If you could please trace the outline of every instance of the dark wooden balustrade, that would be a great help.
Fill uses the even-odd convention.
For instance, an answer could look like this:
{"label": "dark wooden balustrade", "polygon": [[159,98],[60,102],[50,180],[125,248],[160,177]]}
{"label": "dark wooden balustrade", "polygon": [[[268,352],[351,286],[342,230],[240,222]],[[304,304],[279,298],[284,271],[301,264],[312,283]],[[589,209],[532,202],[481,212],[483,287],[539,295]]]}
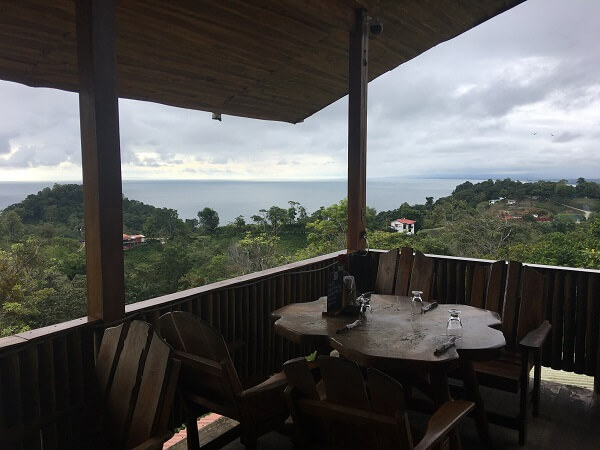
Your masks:
{"label": "dark wooden balustrade", "polygon": [[[91,397],[94,383],[93,374],[95,354],[104,329],[114,324],[101,323],[84,318],[0,339],[0,447],[4,450],[67,449],[72,435],[89,424],[81,424],[81,409]],[[133,304],[126,306],[126,318],[146,320],[156,326],[158,318],[167,311],[182,310],[196,314],[219,329],[228,341],[243,341],[244,345],[232,354],[240,377],[250,382],[265,378],[270,374],[281,369],[282,363],[296,356],[308,354],[312,349],[291,344],[273,333],[269,312],[290,303],[314,300],[326,294],[328,272],[334,268],[338,252],[320,257]],[[174,423],[182,423],[180,412],[175,410]]]}
{"label": "dark wooden balustrade", "polygon": [[[84,318],[0,339],[0,449],[43,449],[68,448],[70,437],[82,428],[80,411],[92,394],[94,358],[104,328],[110,325]],[[160,315],[167,311],[182,310],[192,312],[220,329],[228,341],[243,341],[244,345],[232,355],[240,376],[249,381],[261,379],[280,369],[283,362],[293,357],[309,353],[312,349],[294,345],[274,335],[269,315],[271,311],[289,303],[314,300],[326,293],[327,275],[336,263],[336,253],[129,305],[126,309],[127,319],[143,319],[155,325]],[[550,367],[595,376],[595,391],[600,394],[600,351],[599,347],[600,299],[600,271],[535,265],[546,275],[546,317],[553,323],[552,336],[544,350],[543,364]],[[489,265],[493,261],[428,255],[435,260],[434,298],[446,303],[470,303],[472,282],[476,267]],[[362,267],[377,267],[379,252],[371,251],[369,262]],[[375,271],[371,270],[373,280],[362,280],[360,285],[373,285]],[[181,417],[176,410],[174,424]]]}

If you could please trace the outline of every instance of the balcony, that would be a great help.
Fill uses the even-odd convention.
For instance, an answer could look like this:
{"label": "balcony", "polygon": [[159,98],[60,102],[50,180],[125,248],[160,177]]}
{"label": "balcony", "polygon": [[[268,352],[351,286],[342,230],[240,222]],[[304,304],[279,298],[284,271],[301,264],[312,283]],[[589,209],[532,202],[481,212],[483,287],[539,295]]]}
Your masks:
{"label": "balcony", "polygon": [[[5,3],[1,32],[5,38],[0,49],[0,78],[28,85],[76,91],[80,96],[88,297],[88,317],[0,339],[0,446],[4,449],[69,449],[72,436],[85,426],[77,411],[91,398],[96,350],[105,327],[136,318],[155,324],[162,313],[180,309],[196,314],[219,329],[228,341],[244,340],[245,346],[233,356],[240,377],[250,382],[265,378],[292,357],[309,354],[313,349],[290,344],[273,333],[269,312],[290,303],[313,300],[325,294],[328,271],[336,264],[336,253],[127,306],[124,302],[122,235],[122,198],[118,98],[128,98],[245,117],[297,123],[348,94],[348,250],[365,249],[367,82],[439,44],[516,5],[523,0],[463,1],[449,7],[446,2],[403,2],[360,0],[352,2],[262,2],[258,5],[205,2],[124,2],[89,0],[34,1]],[[599,317],[600,313],[600,275],[598,271],[538,266],[547,277],[546,317],[554,324],[544,352],[544,366],[594,377],[594,393],[600,393]],[[563,410],[559,397],[571,394],[547,388],[543,405],[562,417],[546,426],[558,435],[550,436],[543,447],[584,447],[598,413],[596,404],[579,402],[574,410]],[[491,261],[435,256],[435,298],[444,303],[469,303],[474,268]],[[383,35],[368,50],[370,13],[375,15],[392,32]],[[366,285],[373,282],[367,267],[377,267],[378,252],[372,251],[356,275]],[[176,427],[183,420],[177,404],[171,426]],[[499,447],[510,434],[500,430]]]}
{"label": "balcony", "polygon": [[[0,339],[0,434],[3,448],[66,448],[71,435],[80,425],[76,410],[90,398],[95,353],[104,329],[110,324],[84,318]],[[183,310],[199,316],[219,329],[228,341],[242,340],[245,346],[232,355],[238,372],[246,382],[256,382],[279,370],[285,360],[312,352],[312,348],[294,345],[274,334],[269,315],[271,311],[289,303],[309,301],[326,294],[327,273],[336,265],[338,252],[320,257],[145,301],[127,306],[125,320],[140,319],[155,324],[160,315],[168,311]],[[600,359],[598,355],[600,271],[542,266],[535,266],[547,276],[546,318],[554,324],[544,352],[543,366],[564,372],[594,376],[594,391],[548,382],[543,383],[541,417],[532,421],[528,448],[546,448],[553,443],[564,442],[567,449],[573,443],[582,448],[598,439],[597,422],[600,412],[597,395],[600,391]],[[469,303],[470,293],[468,288],[475,266],[491,264],[491,261],[430,255],[435,261],[435,297],[446,303]],[[516,448],[516,432],[491,426],[498,448]],[[478,448],[473,424],[468,421],[463,426],[466,448]],[[371,251],[363,267],[376,267],[379,252]],[[173,427],[182,422],[177,404]],[[277,442],[284,438],[274,435],[263,438]],[[500,403],[493,397],[485,398],[489,404]],[[363,277],[362,282],[371,285],[374,281]]]}

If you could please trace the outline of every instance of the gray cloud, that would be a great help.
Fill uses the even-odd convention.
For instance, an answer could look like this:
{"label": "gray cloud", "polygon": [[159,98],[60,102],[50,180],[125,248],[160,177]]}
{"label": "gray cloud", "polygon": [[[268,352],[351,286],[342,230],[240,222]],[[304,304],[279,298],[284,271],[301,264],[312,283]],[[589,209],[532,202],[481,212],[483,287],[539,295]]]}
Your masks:
{"label": "gray cloud", "polygon": [[[600,49],[596,22],[600,12],[600,3],[587,0],[528,0],[514,9],[436,47],[369,84],[368,139],[368,176],[519,177],[537,178],[597,177],[600,160],[597,150],[600,122]],[[347,99],[341,99],[300,124],[294,125],[223,116],[223,122],[213,121],[208,113],[122,99],[119,103],[122,158],[124,177],[154,177],[185,176],[193,178],[250,176],[264,178],[345,177],[347,160]],[[77,95],[0,82],[0,96],[5,106],[0,113],[0,180],[10,175],[13,168],[56,167],[69,162],[74,166],[81,164]]]}

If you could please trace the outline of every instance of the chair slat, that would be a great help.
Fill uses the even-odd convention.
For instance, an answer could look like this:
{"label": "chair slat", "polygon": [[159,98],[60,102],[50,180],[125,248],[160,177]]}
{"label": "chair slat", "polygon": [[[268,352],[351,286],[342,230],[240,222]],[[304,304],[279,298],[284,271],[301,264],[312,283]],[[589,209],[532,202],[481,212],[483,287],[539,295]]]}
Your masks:
{"label": "chair slat", "polygon": [[434,267],[432,259],[427,257],[422,253],[418,251],[415,251],[411,275],[409,291],[418,290],[423,292],[422,298],[426,301],[433,301],[431,297],[433,285],[433,271]]}
{"label": "chair slat", "polygon": [[521,340],[528,332],[538,327],[543,320],[544,277],[541,273],[534,269],[526,266],[523,270],[523,275],[521,299],[517,327],[517,342]]}
{"label": "chair slat", "polygon": [[396,269],[398,254],[398,249],[393,249],[385,253],[381,253],[379,256],[379,261],[375,287],[375,292],[379,294],[389,295],[393,294],[395,285]]}
{"label": "chair slat", "polygon": [[403,247],[400,252],[398,259],[396,278],[396,282],[394,292],[395,295],[403,296],[407,295],[410,281],[413,258],[413,249],[410,247]]}
{"label": "chair slat", "polygon": [[504,272],[506,265],[505,261],[497,261],[492,263],[489,270],[484,308],[501,314],[502,310]]}
{"label": "chair slat", "polygon": [[508,266],[504,302],[502,310],[502,329],[507,343],[507,347],[511,348],[515,346],[516,342],[516,330],[517,316],[520,298],[520,278],[522,266],[521,262],[510,261]]}
{"label": "chair slat", "polygon": [[474,267],[473,279],[471,288],[471,292],[470,305],[475,307],[482,308],[486,307],[485,306],[486,276],[488,272],[488,267],[482,265],[478,265]]}
{"label": "chair slat", "polygon": [[344,360],[338,361],[338,358],[333,358],[328,356],[318,357],[322,377],[325,387],[326,397],[328,401],[338,404],[358,408],[369,408],[369,401],[362,374],[357,364],[349,360]]}
{"label": "chair slat", "polygon": [[135,403],[134,396],[139,374],[141,362],[145,352],[150,331],[150,327],[146,322],[134,321],[130,325],[120,354],[118,358],[113,381],[109,388],[109,392],[107,400],[107,412],[109,417],[111,429],[114,437],[113,441],[122,445],[129,425],[129,418]]}
{"label": "chair slat", "polygon": [[129,428],[127,444],[128,448],[134,447],[146,440],[152,433],[155,428],[155,423],[157,419],[157,414],[161,409],[160,404],[163,400],[161,394],[168,376],[169,358],[171,350],[162,340],[153,334],[143,369],[141,382],[131,421]]}

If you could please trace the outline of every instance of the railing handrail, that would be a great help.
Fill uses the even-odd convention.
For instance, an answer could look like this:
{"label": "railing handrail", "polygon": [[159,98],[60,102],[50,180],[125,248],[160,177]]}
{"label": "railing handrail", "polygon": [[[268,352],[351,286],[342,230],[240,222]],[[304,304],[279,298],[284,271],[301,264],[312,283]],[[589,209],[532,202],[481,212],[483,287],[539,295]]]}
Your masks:
{"label": "railing handrail", "polygon": [[321,262],[328,259],[334,258],[342,254],[347,254],[346,250],[343,250],[288,264],[264,270],[213,283],[142,301],[126,305],[125,311],[127,315],[143,312],[145,310],[153,309],[158,306],[175,305],[180,302],[186,301],[187,298],[210,292],[214,292],[222,289],[243,287],[248,285],[270,277],[279,275],[302,267]]}
{"label": "railing handrail", "polygon": [[[162,306],[175,305],[184,302],[189,298],[210,292],[215,292],[223,289],[240,287],[257,282],[264,279],[282,274],[336,257],[342,254],[346,254],[346,250],[343,250],[276,267],[197,287],[127,305],[125,309],[126,317],[136,314]],[[44,339],[51,339],[78,328],[102,324],[104,326],[117,324],[122,321],[111,323],[104,323],[99,320],[93,319],[86,316],[68,321],[0,338],[0,354],[6,354],[24,345]]]}

